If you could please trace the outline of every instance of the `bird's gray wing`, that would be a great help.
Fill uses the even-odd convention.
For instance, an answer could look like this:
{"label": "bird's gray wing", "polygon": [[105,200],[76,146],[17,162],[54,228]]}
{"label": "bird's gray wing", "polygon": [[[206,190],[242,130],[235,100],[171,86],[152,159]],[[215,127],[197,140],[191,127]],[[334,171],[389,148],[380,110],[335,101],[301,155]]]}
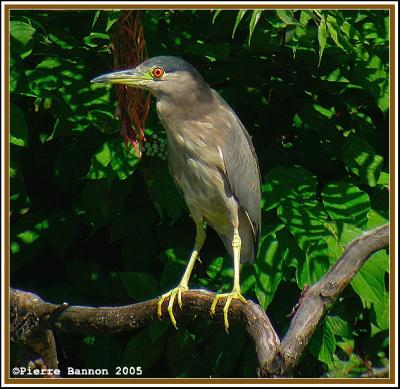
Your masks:
{"label": "bird's gray wing", "polygon": [[239,119],[223,98],[215,92],[216,101],[219,107],[219,124],[218,128],[222,129],[222,139],[218,143],[219,150],[222,155],[228,181],[234,195],[237,199],[241,208],[243,209],[249,219],[254,235],[255,254],[257,251],[261,220],[261,212],[260,205],[261,199],[260,174],[257,156],[249,134]]}

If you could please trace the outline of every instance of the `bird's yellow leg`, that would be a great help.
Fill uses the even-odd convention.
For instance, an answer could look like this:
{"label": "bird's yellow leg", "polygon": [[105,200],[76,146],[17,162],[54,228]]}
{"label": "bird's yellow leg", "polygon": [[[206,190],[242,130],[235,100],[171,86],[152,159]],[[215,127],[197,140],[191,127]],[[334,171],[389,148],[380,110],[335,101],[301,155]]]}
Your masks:
{"label": "bird's yellow leg", "polygon": [[193,269],[195,262],[204,243],[205,239],[205,229],[202,222],[196,223],[196,238],[194,247],[189,261],[183,276],[178,286],[166,293],[161,296],[158,302],[158,306],[157,313],[159,318],[163,317],[162,316],[162,306],[165,299],[169,298],[167,310],[169,314],[172,323],[177,330],[176,321],[173,312],[173,305],[176,297],[178,302],[179,307],[182,308],[182,293],[188,291],[188,285],[191,273]]}
{"label": "bird's yellow leg", "polygon": [[215,297],[211,306],[211,310],[210,311],[211,315],[214,315],[217,304],[220,299],[225,298],[227,299],[225,305],[223,309],[224,318],[224,322],[225,332],[229,333],[228,328],[229,330],[228,312],[230,304],[233,299],[238,299],[244,303],[247,303],[247,301],[242,295],[240,289],[240,257],[241,241],[238,229],[235,228],[232,243],[234,258],[234,282],[232,291],[230,293],[218,294]]}

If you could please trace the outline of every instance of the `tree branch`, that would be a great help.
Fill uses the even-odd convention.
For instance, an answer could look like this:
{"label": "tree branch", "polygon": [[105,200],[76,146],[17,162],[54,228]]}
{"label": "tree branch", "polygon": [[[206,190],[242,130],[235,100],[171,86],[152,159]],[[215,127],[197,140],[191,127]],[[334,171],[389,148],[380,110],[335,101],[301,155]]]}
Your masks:
{"label": "tree branch", "polygon": [[[84,334],[113,333],[133,330],[147,326],[151,322],[157,319],[157,308],[158,298],[144,302],[120,307],[90,307],[59,305],[49,303],[44,301],[39,297],[33,294],[19,290],[11,289],[11,303],[12,311],[19,314],[14,314],[12,330],[12,339],[22,342],[26,339],[26,328],[32,328],[46,330],[55,329],[59,332],[77,333]],[[279,343],[279,339],[268,318],[260,306],[251,301],[246,304],[234,300],[230,306],[229,319],[231,323],[241,323],[244,327],[254,342],[258,357],[260,366],[270,362],[274,355]],[[210,317],[210,307],[216,294],[203,290],[190,290],[182,295],[183,310],[174,305],[174,314],[176,318],[192,315],[196,315],[206,318],[211,318],[222,322],[223,316],[222,310],[224,302],[220,301],[214,317]],[[168,298],[163,305],[163,319],[170,320],[167,312]],[[21,318],[16,321],[15,316]]]}
{"label": "tree branch", "polygon": [[[251,301],[246,304],[233,299],[229,312],[230,322],[243,325],[254,343],[261,369],[259,374],[263,377],[280,377],[289,375],[295,366],[326,311],[347,285],[372,253],[387,246],[389,242],[389,226],[386,225],[364,233],[349,244],[341,258],[317,283],[304,292],[287,333],[281,343],[265,312],[258,305]],[[157,308],[158,298],[135,304],[117,307],[90,307],[59,305],[48,303],[32,293],[11,289],[10,294],[11,316],[11,339],[16,342],[32,346],[42,358],[47,367],[55,367],[57,360],[53,335],[51,331],[86,334],[113,333],[133,330],[147,326],[151,322],[157,319]],[[182,295],[183,306],[182,310],[174,304],[174,314],[176,318],[192,315],[210,318],[210,306],[216,294],[203,290],[190,290]],[[223,315],[222,310],[224,301],[219,301],[214,319],[222,322]],[[170,320],[166,311],[168,299],[163,304],[163,319]]]}
{"label": "tree branch", "polygon": [[40,368],[55,369],[58,365],[57,353],[55,341],[53,334],[51,330],[44,330],[40,328],[40,321],[35,313],[34,306],[43,301],[33,294],[26,292],[19,293],[11,288],[10,302],[11,307],[10,311],[11,321],[11,340],[20,343],[23,347],[18,356],[18,363],[22,366],[33,368],[37,367]]}

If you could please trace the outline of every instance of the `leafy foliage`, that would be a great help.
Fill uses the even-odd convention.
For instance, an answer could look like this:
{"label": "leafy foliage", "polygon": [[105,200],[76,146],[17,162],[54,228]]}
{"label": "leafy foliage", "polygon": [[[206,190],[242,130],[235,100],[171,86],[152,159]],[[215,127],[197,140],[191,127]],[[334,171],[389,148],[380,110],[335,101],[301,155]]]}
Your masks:
{"label": "leafy foliage", "polygon": [[[230,103],[252,135],[263,177],[263,222],[259,254],[254,266],[244,265],[241,275],[242,289],[248,298],[257,300],[268,312],[280,334],[284,333],[290,320],[288,315],[306,285],[316,282],[342,254],[346,244],[365,230],[388,222],[388,165],[388,71],[389,15],[385,10],[258,10],[230,11],[144,11],[141,15],[149,56],[164,54],[182,56],[197,67],[208,83]],[[176,285],[181,277],[196,231],[170,178],[165,159],[165,132],[152,109],[146,126],[147,144],[143,160],[138,160],[122,143],[115,114],[115,91],[89,82],[92,78],[113,68],[109,34],[121,14],[116,11],[11,11],[10,36],[11,62],[10,72],[11,110],[10,132],[11,226],[11,270],[13,286],[31,290],[51,301],[95,305],[122,304],[151,298]],[[180,321],[178,333],[167,321],[157,322],[135,333],[88,337],[70,336],[60,339],[67,359],[60,364],[87,367],[142,366],[144,377],[191,377],[256,376],[257,358],[242,329],[235,328],[226,337],[221,323],[188,319]],[[382,249],[369,259],[318,328],[297,371],[298,376],[360,376],[369,362],[376,366],[388,364],[388,253]],[[232,287],[232,264],[216,234],[209,228],[201,263],[196,264],[190,285],[226,292]]]}

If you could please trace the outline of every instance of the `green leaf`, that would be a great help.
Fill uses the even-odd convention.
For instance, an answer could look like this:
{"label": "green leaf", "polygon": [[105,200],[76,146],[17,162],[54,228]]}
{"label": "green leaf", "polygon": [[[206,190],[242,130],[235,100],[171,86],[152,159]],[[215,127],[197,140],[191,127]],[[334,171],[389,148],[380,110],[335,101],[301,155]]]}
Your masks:
{"label": "green leaf", "polygon": [[232,34],[232,39],[233,39],[237,28],[240,22],[247,11],[248,10],[242,9],[240,10],[239,10],[236,18],[235,23]]}
{"label": "green leaf", "polygon": [[340,30],[336,20],[333,16],[329,15],[327,16],[326,22],[328,29],[330,35],[333,40],[338,47],[343,48],[342,44],[339,41]]}
{"label": "green leaf", "polygon": [[22,58],[26,58],[32,51],[32,45],[29,44],[37,30],[31,25],[21,21],[15,20],[10,21],[10,44],[11,52],[18,55]]}
{"label": "green leaf", "polygon": [[347,244],[361,234],[362,234],[362,230],[354,226],[355,225],[339,222],[325,222],[325,227],[329,235],[322,237],[327,242],[328,246],[328,252],[329,258],[331,265],[334,265],[344,252]]}
{"label": "green leaf", "polygon": [[332,118],[331,117],[336,114],[335,113],[334,111],[330,110],[324,108],[318,104],[313,104],[314,109],[318,112],[322,114],[324,116],[328,118]]}
{"label": "green leaf", "polygon": [[382,299],[386,292],[384,280],[384,275],[385,269],[388,269],[388,258],[384,250],[380,250],[370,256],[366,262],[363,265],[360,270],[355,276],[351,282],[351,286],[360,297],[364,305],[371,303],[379,305],[382,305]]}
{"label": "green leaf", "polygon": [[368,221],[365,229],[368,230],[373,229],[388,223],[389,221],[388,219],[373,209],[369,209],[367,216]]}
{"label": "green leaf", "polygon": [[10,22],[10,35],[24,46],[31,40],[36,31],[36,29],[32,26],[24,22],[15,20]]}
{"label": "green leaf", "polygon": [[167,320],[163,320],[161,321],[153,321],[149,324],[149,328],[148,329],[150,338],[152,342],[153,343],[163,336],[167,331],[171,323]]}
{"label": "green leaf", "polygon": [[323,53],[325,48],[327,35],[326,32],[326,23],[324,15],[323,17],[322,15],[320,23],[318,27],[318,32],[319,52],[319,57],[318,66],[320,65]]}
{"label": "green leaf", "polygon": [[373,317],[371,321],[376,324],[380,331],[376,332],[384,331],[389,329],[390,322],[389,305],[389,293],[386,291],[381,297],[380,303],[374,302],[372,305],[372,311]]}
{"label": "green leaf", "polygon": [[146,176],[146,181],[154,203],[158,206],[157,209],[162,211],[161,212],[160,216],[163,217],[163,210],[168,215],[173,223],[179,218],[184,208],[184,204],[182,199],[179,195],[176,187],[165,165],[161,165],[158,169],[152,170],[150,174]]}
{"label": "green leaf", "polygon": [[379,177],[378,182],[377,180],[377,185],[383,186],[385,187],[389,187],[390,183],[390,175],[388,173],[381,171]]}
{"label": "green leaf", "polygon": [[262,241],[254,268],[255,268],[256,282],[256,287],[255,292],[262,308],[266,309],[272,300],[276,290],[282,279],[283,255],[285,248],[277,238],[275,234],[273,234],[268,236]]}
{"label": "green leaf", "polygon": [[157,281],[154,276],[146,273],[132,272],[119,272],[123,283],[130,297],[137,301],[143,301],[148,300],[155,297],[159,295],[159,290]]}
{"label": "green leaf", "polygon": [[17,234],[17,237],[25,244],[29,245],[31,244],[40,238],[40,234],[34,230],[27,230]]}
{"label": "green leaf", "polygon": [[297,49],[299,46],[300,41],[302,37],[304,37],[307,33],[307,26],[309,21],[312,17],[312,13],[307,10],[305,10],[300,12],[300,23],[297,23],[294,33],[292,37],[293,44],[292,48],[294,57],[295,57]]}
{"label": "green leaf", "polygon": [[144,375],[146,374],[146,370],[156,363],[160,358],[164,348],[164,337],[160,337],[153,342],[147,329],[145,329],[134,335],[131,338],[126,346],[121,358],[121,366],[142,367]]}
{"label": "green leaf", "polygon": [[164,291],[170,290],[178,285],[179,282],[182,276],[184,270],[183,267],[172,261],[169,261],[164,267],[162,274],[161,273],[160,286],[161,290]]}
{"label": "green leaf", "polygon": [[10,142],[17,146],[24,147],[28,147],[28,128],[26,120],[23,112],[18,106],[11,102],[10,107]]}
{"label": "green leaf", "polygon": [[211,279],[215,279],[217,277],[221,270],[223,265],[223,257],[218,257],[214,259],[213,259],[207,269],[207,274]]}
{"label": "green leaf", "polygon": [[303,24],[301,25],[306,26],[308,24],[309,20],[311,20],[313,16],[313,14],[311,10],[302,10],[300,14],[300,24]]}
{"label": "green leaf", "polygon": [[333,361],[333,355],[336,348],[335,336],[329,323],[325,320],[317,329],[311,339],[308,347],[312,355],[320,361],[325,363],[329,366],[331,366]]}
{"label": "green leaf", "polygon": [[205,346],[204,353],[207,356],[204,362],[210,377],[217,378],[230,377],[241,363],[242,353],[246,343],[246,337],[244,332],[236,329],[237,328],[230,328],[230,337],[224,337],[218,336],[218,333],[212,335]]}
{"label": "green leaf", "polygon": [[354,40],[358,40],[360,39],[360,35],[358,31],[352,25],[346,21],[344,21],[340,26],[340,30],[349,38],[356,39]]}
{"label": "green leaf", "polygon": [[124,180],[132,174],[136,170],[137,164],[141,161],[129,152],[120,138],[115,138],[104,143],[93,156],[91,168],[86,177],[90,179],[98,179],[116,177],[121,180]]}
{"label": "green leaf", "polygon": [[261,14],[263,10],[255,9],[257,10],[253,10],[249,26],[249,36],[248,43],[250,46],[251,39],[255,28],[260,18]]}
{"label": "green leaf", "polygon": [[288,267],[293,267],[298,268],[298,264],[304,262],[304,255],[296,243],[292,235],[285,229],[280,229],[269,234],[265,237],[261,237],[261,242],[257,258],[254,267],[255,276],[256,282],[255,291],[258,301],[265,310],[271,302],[280,283],[284,279],[288,276],[291,278],[291,273]]}
{"label": "green leaf", "polygon": [[389,70],[387,61],[383,62],[379,55],[373,54],[368,61],[357,61],[354,66],[353,75],[354,83],[360,85],[371,93],[376,103],[383,113],[386,114],[389,108]]}
{"label": "green leaf", "polygon": [[370,209],[370,201],[368,195],[357,187],[351,184],[342,182],[329,182],[324,188],[322,192],[322,197],[325,208],[331,218],[336,221],[353,224],[360,227],[367,223],[367,215]]}
{"label": "green leaf", "polygon": [[354,135],[347,138],[342,151],[342,157],[347,169],[361,178],[362,181],[373,187],[376,185],[379,178],[384,161],[383,157],[376,154],[374,150],[365,139],[358,135]]}
{"label": "green leaf", "polygon": [[93,28],[97,21],[101,11],[99,10],[98,9],[95,13],[95,15],[94,15],[91,27],[93,30]]}
{"label": "green leaf", "polygon": [[314,196],[317,189],[317,182],[316,178],[312,173],[305,169],[300,167],[287,168],[281,167],[275,167],[266,176],[262,185],[262,208],[266,211],[277,207],[287,199],[301,199],[305,200]]}
{"label": "green leaf", "polygon": [[276,10],[276,13],[279,18],[287,25],[297,25],[298,23],[298,21],[294,18],[293,13],[294,12],[290,10],[280,9],[281,10]]}
{"label": "green leaf", "polygon": [[348,79],[342,75],[342,71],[340,67],[337,68],[327,75],[324,75],[320,77],[321,80],[333,82],[349,83],[350,82],[349,79]]}
{"label": "green leaf", "polygon": [[328,234],[325,227],[325,221],[327,218],[327,214],[317,200],[307,200],[303,202],[288,199],[279,207],[277,212],[278,216],[285,224],[296,240],[298,244],[306,255],[309,251],[311,246],[319,242],[320,239]]}
{"label": "green leaf", "polygon": [[298,287],[302,288],[306,285],[312,285],[321,279],[324,274],[328,271],[330,266],[328,254],[328,247],[326,241],[322,239],[320,239],[309,246],[306,255],[305,260],[302,264],[300,263],[296,272],[296,276]]}
{"label": "green leaf", "polygon": [[213,11],[214,13],[212,20],[213,25],[214,24],[216,19],[222,10],[220,9],[215,10]]}
{"label": "green leaf", "polygon": [[107,11],[107,25],[105,31],[108,32],[112,26],[116,23],[121,15],[121,11],[119,10],[110,10],[112,11]]}
{"label": "green leaf", "polygon": [[174,377],[183,378],[187,378],[197,376],[204,376],[204,363],[201,358],[197,349],[197,345],[194,339],[194,336],[189,333],[186,329],[181,328],[175,331],[168,337],[166,347],[166,355],[169,368]]}
{"label": "green leaf", "polygon": [[331,328],[334,334],[343,338],[352,339],[353,337],[351,325],[348,322],[338,315],[333,314],[329,314],[325,319]]}

